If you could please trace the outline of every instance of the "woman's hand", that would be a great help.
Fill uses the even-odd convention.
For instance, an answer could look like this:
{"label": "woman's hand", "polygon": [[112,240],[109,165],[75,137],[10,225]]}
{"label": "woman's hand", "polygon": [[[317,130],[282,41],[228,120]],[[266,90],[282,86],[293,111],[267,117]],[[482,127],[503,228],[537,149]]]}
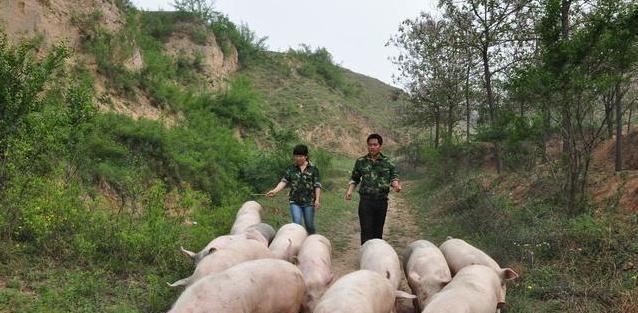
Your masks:
{"label": "woman's hand", "polygon": [[314,203],[314,208],[315,210],[319,210],[320,206],[320,204],[319,200],[315,200]]}
{"label": "woman's hand", "polygon": [[273,189],[273,190],[268,191],[266,194],[267,197],[271,198],[275,196],[277,192]]}

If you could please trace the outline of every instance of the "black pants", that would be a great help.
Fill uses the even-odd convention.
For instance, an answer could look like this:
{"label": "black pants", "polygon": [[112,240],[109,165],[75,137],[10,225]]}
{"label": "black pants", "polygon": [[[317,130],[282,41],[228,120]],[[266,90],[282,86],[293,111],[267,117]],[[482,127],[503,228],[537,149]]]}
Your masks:
{"label": "black pants", "polygon": [[361,244],[370,239],[377,238],[382,239],[384,223],[387,211],[388,202],[387,197],[383,198],[372,198],[364,196],[361,196],[358,209],[358,212],[361,230]]}

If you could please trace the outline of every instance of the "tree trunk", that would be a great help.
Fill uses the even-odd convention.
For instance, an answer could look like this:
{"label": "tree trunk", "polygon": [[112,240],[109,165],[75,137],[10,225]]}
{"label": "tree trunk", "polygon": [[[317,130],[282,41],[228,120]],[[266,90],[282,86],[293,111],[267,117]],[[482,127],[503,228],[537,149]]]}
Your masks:
{"label": "tree trunk", "polygon": [[440,112],[438,108],[437,107],[435,114],[436,114],[435,119],[435,133],[434,144],[434,148],[438,148],[439,147],[440,135]]}
{"label": "tree trunk", "polygon": [[[484,45],[482,51],[482,55],[484,76],[484,80],[487,97],[488,108],[488,112],[491,126],[494,127],[496,124],[496,112],[491,82],[491,73],[489,63],[489,58],[488,49],[487,45]],[[500,150],[499,143],[495,140],[494,144],[496,167],[497,173],[500,174],[502,170],[502,164],[500,156]],[[487,32],[485,36],[488,36]]]}
{"label": "tree trunk", "polygon": [[578,175],[579,159],[578,152],[576,148],[574,131],[572,125],[570,110],[570,106],[566,103],[562,103],[563,108],[561,113],[563,124],[562,126],[563,130],[563,151],[566,157],[565,159],[568,164],[565,164],[566,170],[566,176],[567,184],[565,189],[567,197],[567,205],[569,212],[575,212],[576,204],[576,200],[578,192]]}
{"label": "tree trunk", "polygon": [[627,133],[628,135],[631,129],[631,123],[633,108],[633,106],[630,106],[629,111],[627,123]]}
{"label": "tree trunk", "polygon": [[621,103],[622,97],[620,89],[620,82],[616,83],[614,92],[615,94],[616,120],[616,150],[615,171],[618,172],[622,170],[622,105]]}
{"label": "tree trunk", "polygon": [[547,154],[547,143],[550,139],[551,116],[551,113],[549,109],[547,104],[543,104],[543,119],[542,142],[542,148],[543,162],[545,163],[549,162],[549,158]]}
{"label": "tree trunk", "polygon": [[448,144],[452,144],[453,132],[454,124],[453,119],[453,112],[454,106],[451,98],[450,101],[448,105],[447,128],[446,143]]}
{"label": "tree trunk", "polygon": [[570,30],[569,20],[570,8],[572,1],[573,0],[562,0],[561,3],[561,32],[563,39],[563,40],[567,40],[569,38]]}
{"label": "tree trunk", "polygon": [[[561,27],[562,41],[568,40],[570,32],[569,18],[571,2],[573,0],[561,0]],[[570,143],[565,140],[563,142],[563,153],[568,153]],[[563,124],[567,123],[565,114],[563,116]],[[564,87],[562,90],[565,91]]]}
{"label": "tree trunk", "polygon": [[470,138],[470,126],[471,118],[470,103],[469,88],[470,68],[469,61],[466,73],[465,90],[466,113],[466,142],[468,142],[469,144]]}
{"label": "tree trunk", "polygon": [[605,118],[607,126],[607,137],[605,138],[609,139],[613,138],[614,131],[613,122],[613,114],[615,99],[617,95],[614,88],[614,92],[611,92],[608,96],[604,96],[603,99],[604,104],[605,108]]}

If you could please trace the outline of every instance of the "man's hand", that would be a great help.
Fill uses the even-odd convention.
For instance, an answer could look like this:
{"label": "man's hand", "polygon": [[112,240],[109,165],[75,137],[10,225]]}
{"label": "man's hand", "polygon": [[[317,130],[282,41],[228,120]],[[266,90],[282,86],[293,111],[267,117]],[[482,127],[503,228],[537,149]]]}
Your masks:
{"label": "man's hand", "polygon": [[402,189],[402,187],[399,181],[397,180],[396,180],[391,183],[391,185],[392,187],[395,192],[400,192]]}
{"label": "man's hand", "polygon": [[276,194],[277,193],[273,190],[271,190],[267,192],[266,195],[267,197],[271,198],[275,196]]}
{"label": "man's hand", "polygon": [[319,200],[315,200],[314,203],[314,208],[315,210],[319,210],[320,206],[320,204]]}
{"label": "man's hand", "polygon": [[352,199],[352,192],[351,190],[347,190],[345,194],[344,199],[348,201]]}

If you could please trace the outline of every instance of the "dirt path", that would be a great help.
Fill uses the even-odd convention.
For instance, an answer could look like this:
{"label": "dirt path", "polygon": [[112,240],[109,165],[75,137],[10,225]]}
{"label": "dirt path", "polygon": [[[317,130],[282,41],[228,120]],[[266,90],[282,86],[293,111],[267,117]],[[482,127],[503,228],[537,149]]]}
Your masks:
{"label": "dirt path", "polygon": [[[414,210],[403,196],[392,192],[389,199],[388,212],[384,229],[384,239],[393,246],[400,257],[403,250],[410,242],[422,238],[421,234],[416,223]],[[358,220],[353,220],[352,224],[357,226],[349,230],[343,232],[342,235],[350,237],[349,246],[344,252],[333,254],[333,269],[336,277],[338,278],[357,269],[359,264],[360,230],[358,224]],[[397,313],[410,313],[414,312],[411,300],[400,299]],[[405,279],[403,279],[400,289],[404,291],[411,292]]]}

